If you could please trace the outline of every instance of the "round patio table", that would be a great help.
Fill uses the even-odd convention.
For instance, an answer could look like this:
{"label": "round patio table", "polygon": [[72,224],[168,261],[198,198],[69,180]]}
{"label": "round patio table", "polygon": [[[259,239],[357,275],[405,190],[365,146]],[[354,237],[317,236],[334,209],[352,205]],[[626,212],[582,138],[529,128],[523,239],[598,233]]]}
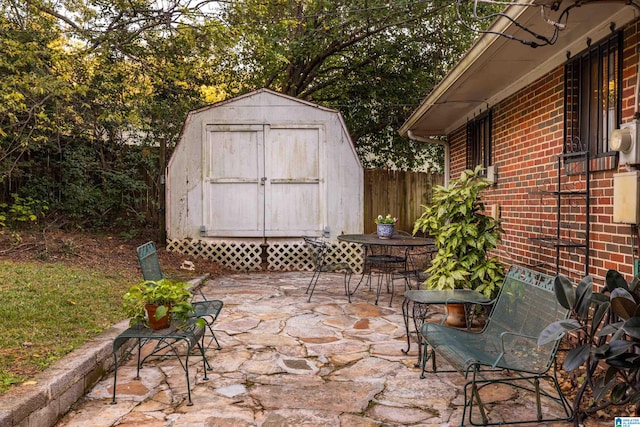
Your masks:
{"label": "round patio table", "polygon": [[[402,267],[406,270],[407,253],[411,248],[429,246],[433,246],[435,241],[431,238],[426,238],[400,234],[394,234],[391,238],[385,239],[381,239],[375,234],[344,234],[338,236],[338,240],[353,243],[364,245],[365,249],[365,261],[371,267],[379,269],[381,273],[378,277],[378,281],[375,304],[377,305],[381,291],[383,279],[386,278],[387,287],[391,287],[391,295],[389,306],[391,306],[393,298],[393,280],[391,280],[391,275],[398,267]],[[405,251],[404,256],[392,255],[392,248],[404,248]],[[363,269],[363,275],[353,291],[349,291],[351,296],[356,291],[364,279],[367,268]],[[367,282],[371,282],[371,268],[369,268],[369,272]],[[381,247],[381,250],[375,250],[374,247]]]}
{"label": "round patio table", "polygon": [[379,246],[402,247],[408,247],[410,248],[424,246],[429,246],[434,244],[434,240],[431,238],[427,238],[394,234],[390,239],[379,239],[375,233],[373,234],[344,234],[338,236],[338,240],[343,241],[362,244],[367,246],[374,245]]}

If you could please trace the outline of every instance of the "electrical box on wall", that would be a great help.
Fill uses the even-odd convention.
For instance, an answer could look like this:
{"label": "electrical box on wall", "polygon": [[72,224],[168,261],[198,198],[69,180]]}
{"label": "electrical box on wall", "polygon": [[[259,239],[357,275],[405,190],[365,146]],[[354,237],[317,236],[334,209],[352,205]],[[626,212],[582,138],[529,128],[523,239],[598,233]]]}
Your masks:
{"label": "electrical box on wall", "polygon": [[626,123],[620,125],[620,128],[613,131],[609,138],[609,144],[611,149],[619,152],[619,165],[631,165],[640,164],[640,143],[638,135],[639,128],[635,119],[634,121]]}
{"label": "electrical box on wall", "polygon": [[489,211],[492,218],[496,220],[499,220],[500,218],[500,207],[498,203],[490,205]]}
{"label": "electrical box on wall", "polygon": [[639,186],[640,171],[627,172],[614,174],[613,221],[617,223],[636,224],[640,224],[640,184]]}
{"label": "electrical box on wall", "polygon": [[497,167],[496,165],[492,165],[487,167],[486,172],[486,177],[488,181],[492,184],[496,184],[497,182]]}

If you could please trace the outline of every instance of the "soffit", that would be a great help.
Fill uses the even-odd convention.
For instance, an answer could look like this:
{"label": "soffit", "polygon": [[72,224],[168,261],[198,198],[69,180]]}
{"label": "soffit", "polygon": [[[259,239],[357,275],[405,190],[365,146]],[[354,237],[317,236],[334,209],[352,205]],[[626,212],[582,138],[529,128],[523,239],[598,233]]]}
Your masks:
{"label": "soffit", "polygon": [[[449,134],[469,119],[546,74],[567,60],[567,54],[574,55],[586,49],[588,38],[595,42],[611,34],[611,24],[620,29],[639,15],[639,10],[623,3],[602,1],[583,5],[572,9],[565,29],[561,31],[555,44],[533,48],[517,41],[483,33],[462,59],[411,115],[399,130],[404,137],[409,133],[421,137]],[[542,21],[540,7],[515,8],[509,7],[504,11],[526,27],[543,34],[551,34],[551,26]],[[505,19],[499,19],[492,24],[491,29],[500,30],[520,38],[532,39],[522,30],[517,29]],[[569,3],[562,2],[561,10]]]}

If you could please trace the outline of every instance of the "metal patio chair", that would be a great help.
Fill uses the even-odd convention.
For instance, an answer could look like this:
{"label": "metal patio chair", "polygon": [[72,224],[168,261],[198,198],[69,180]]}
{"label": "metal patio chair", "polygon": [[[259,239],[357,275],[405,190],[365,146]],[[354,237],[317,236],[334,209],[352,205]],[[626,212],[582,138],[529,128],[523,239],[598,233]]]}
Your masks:
{"label": "metal patio chair", "polygon": [[[437,250],[435,243],[427,246],[422,246],[414,248],[409,248],[406,253],[406,259],[405,268],[400,270],[396,270],[392,272],[392,280],[396,280],[401,279],[405,281],[405,290],[419,289],[421,284],[429,277],[425,271],[429,266]],[[398,234],[406,237],[412,236],[412,234],[404,231],[398,231]]]}
{"label": "metal patio chair", "polygon": [[349,285],[353,271],[350,265],[346,262],[339,262],[334,260],[331,253],[331,249],[324,239],[304,237],[304,241],[310,252],[314,268],[313,274],[305,293],[309,294],[308,302],[310,302],[314,291],[321,273],[326,272],[344,272],[344,288],[350,304],[351,301],[351,294],[349,290]]}
{"label": "metal patio chair", "polygon": [[365,263],[365,271],[368,271],[367,283],[371,289],[372,277],[373,272],[378,271],[375,305],[379,304],[378,303],[383,284],[386,283],[387,291],[391,293],[389,304],[391,307],[393,299],[394,289],[393,273],[396,271],[402,271],[407,269],[407,254],[410,248],[404,248],[400,254],[394,252],[392,247],[380,245],[370,245],[366,248]]}
{"label": "metal patio chair", "polygon": [[208,275],[194,276],[184,275],[167,275],[163,273],[159,261],[156,248],[154,242],[150,241],[138,247],[136,251],[144,280],[151,280],[155,281],[165,278],[172,280],[189,282],[194,284],[194,288],[198,291],[202,299],[201,301],[191,301],[194,311],[193,317],[205,319],[208,334],[203,335],[203,342],[206,335],[216,342],[217,349],[222,349],[212,328],[213,323],[215,322],[223,306],[222,300],[208,300],[202,291],[201,285],[208,277]]}

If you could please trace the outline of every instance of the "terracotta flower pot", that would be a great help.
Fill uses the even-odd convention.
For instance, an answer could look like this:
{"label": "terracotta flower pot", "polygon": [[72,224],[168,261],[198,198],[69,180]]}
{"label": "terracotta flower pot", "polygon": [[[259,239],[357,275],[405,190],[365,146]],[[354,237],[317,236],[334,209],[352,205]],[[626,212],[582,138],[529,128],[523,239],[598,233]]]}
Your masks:
{"label": "terracotta flower pot", "polygon": [[162,317],[156,320],[156,311],[159,306],[155,305],[148,304],[144,306],[147,312],[149,324],[150,327],[157,330],[162,329],[169,327],[169,322],[170,324],[169,318],[170,312],[169,314],[170,307],[167,307],[167,313]]}
{"label": "terracotta flower pot", "polygon": [[466,328],[465,304],[447,304],[446,308],[447,310],[447,316],[445,321],[445,325],[458,328]]}

